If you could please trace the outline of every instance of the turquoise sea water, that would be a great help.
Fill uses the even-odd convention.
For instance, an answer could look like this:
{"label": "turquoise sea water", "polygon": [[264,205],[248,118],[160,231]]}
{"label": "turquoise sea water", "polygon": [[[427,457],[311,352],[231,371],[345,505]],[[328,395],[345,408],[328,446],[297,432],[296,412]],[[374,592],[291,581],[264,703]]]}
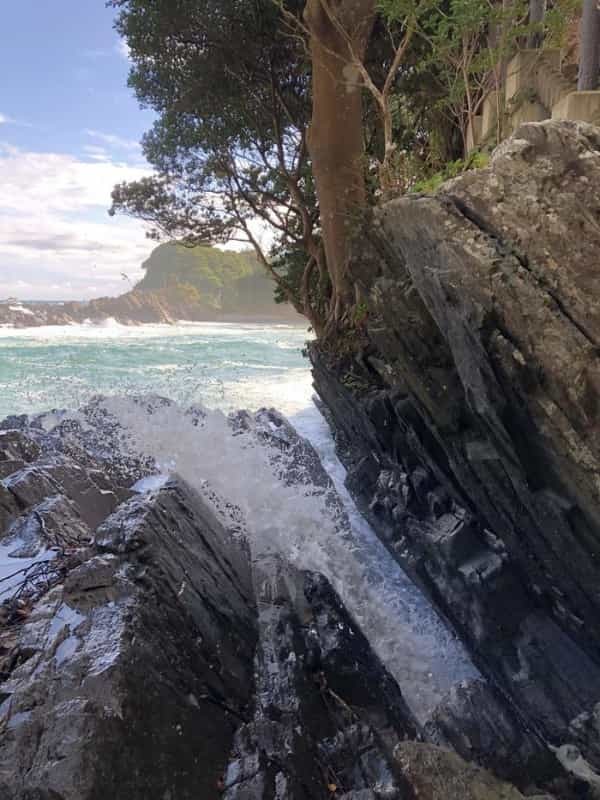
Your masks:
{"label": "turquoise sea water", "polygon": [[20,329],[0,328],[0,419],[9,414],[36,412],[56,408],[77,408],[94,395],[155,393],[172,398],[184,405],[198,403],[225,410],[274,406],[286,413],[294,413],[307,405],[311,395],[309,364],[301,353],[308,336],[306,328],[280,325],[271,326],[204,323],[183,323],[175,326],[157,325],[126,327],[110,322],[103,326],[73,326]]}

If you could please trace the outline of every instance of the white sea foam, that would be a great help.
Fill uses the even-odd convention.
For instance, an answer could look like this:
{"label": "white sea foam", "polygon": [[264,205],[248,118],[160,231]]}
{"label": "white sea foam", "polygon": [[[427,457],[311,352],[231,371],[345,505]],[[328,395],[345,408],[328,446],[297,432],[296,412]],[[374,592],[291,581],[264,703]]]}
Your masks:
{"label": "white sea foam", "polygon": [[[83,340],[110,338],[128,339],[147,338],[170,338],[187,337],[191,335],[204,335],[210,337],[222,337],[250,341],[255,337],[259,342],[274,331],[279,331],[284,335],[291,332],[301,332],[303,339],[311,338],[304,327],[296,325],[268,325],[253,323],[224,323],[180,321],[175,325],[154,323],[135,325],[122,325],[112,317],[98,322],[87,320],[81,324],[52,325],[18,328],[6,323],[0,326],[0,337],[47,341],[68,339]],[[282,349],[288,349],[284,341]]]}
{"label": "white sea foam", "polygon": [[[396,677],[411,708],[424,721],[446,692],[455,684],[477,674],[463,649],[432,609],[428,601],[394,562],[355,507],[343,485],[345,472],[337,459],[327,425],[313,404],[305,408],[292,418],[299,431],[313,443],[336,486],[351,521],[351,529],[340,533],[340,526],[325,502],[324,492],[312,486],[284,485],[270,459],[268,449],[250,432],[234,433],[224,413],[208,410],[199,425],[177,405],[154,406],[150,415],[131,398],[108,398],[102,405],[120,422],[133,450],[154,458],[161,474],[174,472],[203,493],[208,489],[238,506],[244,514],[253,554],[281,552],[299,568],[319,571],[326,575],[392,674]],[[150,483],[137,488],[153,488]]]}
{"label": "white sea foam", "polygon": [[[175,471],[199,490],[207,487],[241,508],[246,518],[254,553],[277,549],[299,566],[326,574],[386,665],[398,680],[411,706],[423,720],[447,689],[475,673],[460,644],[451,635],[425,599],[393,561],[354,506],[343,485],[345,471],[337,459],[327,425],[311,401],[311,375],[299,353],[307,333],[301,327],[194,323],[124,327],[114,323],[101,327],[92,325],[0,330],[0,413],[8,413],[81,406],[94,394],[138,394],[151,391],[174,398],[182,405],[156,408],[150,416],[129,396],[105,400],[106,407],[120,420],[133,448],[154,458],[163,476]],[[311,441],[336,486],[351,521],[351,530],[342,532],[321,492],[310,486],[284,485],[266,450],[251,433],[234,434],[222,411],[208,411],[202,425],[193,426],[194,417],[184,413],[183,407],[200,403],[224,410],[273,406],[289,416],[299,431]],[[46,430],[62,421],[63,413],[44,416]],[[138,491],[152,491],[161,475],[137,485]],[[8,553],[0,553],[0,571],[12,565]]]}
{"label": "white sea foam", "polygon": [[275,405],[288,413],[300,409],[310,396],[310,380],[306,362],[300,354],[308,334],[302,326],[213,323],[125,326],[113,322],[105,325],[74,325],[19,329],[0,329],[0,416],[63,407],[75,408],[85,404],[94,395],[159,393],[171,397],[184,405],[198,402],[229,410],[241,407],[256,409],[265,404]]}
{"label": "white sea foam", "polygon": [[9,310],[13,312],[17,312],[23,314],[27,316],[34,316],[34,312],[27,308],[21,305],[9,306]]}

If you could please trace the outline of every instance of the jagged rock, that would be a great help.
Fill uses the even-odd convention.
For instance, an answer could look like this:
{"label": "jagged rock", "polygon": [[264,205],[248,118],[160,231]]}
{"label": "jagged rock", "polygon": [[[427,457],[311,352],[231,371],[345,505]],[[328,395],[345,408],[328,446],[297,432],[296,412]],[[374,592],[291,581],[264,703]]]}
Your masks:
{"label": "jagged rock", "polygon": [[24,435],[21,431],[15,429],[0,432],[0,479],[6,477],[12,473],[17,471],[38,457],[40,451],[35,441]]}
{"label": "jagged rock", "polygon": [[546,780],[558,772],[554,754],[546,748],[535,732],[527,728],[522,718],[501,695],[489,685],[480,680],[463,683],[453,688],[444,702],[437,707],[425,729],[429,741],[454,751],[467,761],[485,764],[506,780],[523,784],[524,774],[523,765],[527,765],[528,774],[533,782],[533,776],[546,776]]}
{"label": "jagged rock", "polygon": [[247,554],[234,543],[197,495],[180,483],[172,482],[149,500],[137,497],[120,508],[98,531],[99,554],[72,571],[64,587],[56,587],[33,612],[20,637],[21,661],[0,690],[5,699],[0,709],[0,795],[7,800],[22,800],[34,796],[72,800],[100,797],[124,798],[215,798],[236,727],[248,716],[253,683],[252,662],[256,634],[255,613]]}
{"label": "jagged rock", "polygon": [[59,304],[53,303],[15,303],[0,302],[0,325],[10,325],[17,328],[102,322],[109,319],[125,325],[153,324],[173,324],[178,320],[201,321],[233,321],[252,318],[259,322],[267,320],[301,322],[302,318],[289,308],[266,303],[263,308],[250,308],[247,312],[235,313],[225,313],[210,307],[209,303],[188,302],[183,298],[177,298],[167,289],[145,289],[135,288],[117,297],[101,297],[86,301],[70,301]]}
{"label": "jagged rock", "polygon": [[8,800],[96,798],[216,798],[324,798],[344,792],[348,798],[411,798],[411,789],[392,755],[395,745],[419,732],[397,686],[371,650],[325,579],[312,573],[300,573],[271,556],[254,565],[252,580],[247,551],[230,537],[201,499],[177,479],[153,494],[136,497],[123,505],[98,528],[95,548],[71,566],[63,585],[56,586],[35,606],[20,631],[9,677],[0,688],[0,796]]}
{"label": "jagged rock", "polygon": [[[372,228],[362,231],[351,276],[367,308],[367,324],[354,339],[355,353],[339,357],[311,348],[316,387],[332,418],[350,474],[349,486],[390,550],[423,587],[469,645],[479,668],[511,698],[526,726],[557,747],[570,740],[569,724],[600,700],[600,484],[600,302],[597,254],[600,250],[600,130],[583,123],[548,122],[524,125],[493,156],[488,168],[456,178],[433,197],[406,197],[390,202],[375,212]],[[385,472],[399,477],[384,484],[378,478]]]}
{"label": "jagged rock", "polygon": [[4,479],[4,484],[22,509],[28,509],[56,494],[66,494],[74,504],[85,523],[94,528],[114,510],[118,503],[118,497],[112,489],[100,488],[93,480],[89,471],[67,456],[55,454],[50,458],[37,460]]}
{"label": "jagged rock", "polygon": [[590,710],[583,712],[571,722],[569,730],[571,735],[571,741],[581,749],[586,755],[592,767],[600,772],[600,702]]}
{"label": "jagged rock", "polygon": [[[398,745],[395,755],[405,774],[410,781],[419,800],[523,800],[523,795],[513,787],[500,781],[484,770],[466,762],[451,751],[428,744],[413,742],[406,742]],[[542,796],[538,796],[536,800],[545,800]],[[548,796],[544,796],[548,800],[553,800]]]}
{"label": "jagged rock", "polygon": [[325,798],[339,791],[352,790],[348,797],[406,798],[406,781],[391,758],[395,744],[408,736],[414,737],[418,731],[398,688],[376,658],[325,579],[312,573],[300,573],[275,558],[264,558],[253,568],[259,612],[259,644],[256,657],[257,695],[253,720],[240,728],[236,736],[233,757],[224,780],[226,800],[273,800],[277,798]]}
{"label": "jagged rock", "polygon": [[10,524],[20,512],[19,506],[15,497],[7,488],[0,479],[0,535]]}
{"label": "jagged rock", "polygon": [[74,548],[83,547],[92,542],[92,530],[81,518],[74,504],[67,498],[62,495],[54,495],[33,507],[30,511],[18,518],[7,531],[2,541],[4,545],[10,547],[11,542],[15,543],[15,550],[9,555],[15,558],[33,558],[44,548]]}
{"label": "jagged rock", "polygon": [[[85,425],[55,414],[20,424],[19,430],[40,448],[33,461],[0,484],[10,519],[0,541],[11,562],[35,565],[40,553],[51,557],[46,568],[52,570],[13,602],[0,605],[0,794],[3,800],[92,800],[98,797],[227,800],[323,800],[340,796],[350,800],[415,800],[416,783],[394,754],[406,738],[430,737],[507,774],[511,746],[516,783],[534,788],[547,752],[518,716],[484,685],[448,699],[424,732],[417,727],[397,685],[384,668],[326,580],[315,573],[300,573],[275,556],[262,556],[253,565],[238,533],[246,528],[241,511],[208,489],[202,499],[177,478],[157,490],[130,498],[103,520],[134,479],[154,471],[154,463],[121,456],[118,426],[96,403],[81,411]],[[505,560],[505,547],[489,531],[479,532],[473,520],[438,490],[435,474],[412,463],[409,468],[387,469],[375,459],[374,475],[383,517],[396,520],[401,505],[404,524],[420,511],[429,515],[430,526],[422,537],[426,547],[450,556],[453,565],[462,565],[474,540]],[[324,497],[338,523],[342,541],[348,524],[340,499],[314,451],[277,412],[263,411],[254,416],[238,415],[230,421],[234,428],[252,428],[282,483],[301,484]],[[574,800],[573,780],[565,782],[558,759],[543,766],[545,785],[563,779],[561,800]],[[427,498],[433,493],[448,505],[439,517]],[[459,535],[449,523],[450,514],[465,524]],[[145,401],[150,409],[169,401],[155,398]],[[477,705],[486,702],[487,713],[477,715]],[[107,505],[88,503],[110,495]],[[567,762],[581,773],[580,761]]]}

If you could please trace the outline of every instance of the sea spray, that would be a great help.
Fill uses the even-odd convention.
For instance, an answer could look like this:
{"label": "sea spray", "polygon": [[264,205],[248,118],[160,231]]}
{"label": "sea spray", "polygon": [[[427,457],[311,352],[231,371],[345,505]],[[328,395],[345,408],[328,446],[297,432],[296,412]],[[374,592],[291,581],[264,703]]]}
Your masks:
{"label": "sea spray", "polygon": [[[300,430],[312,438],[334,480],[339,496],[330,481],[313,483],[309,475],[299,475],[297,463],[290,463],[285,448],[275,448],[265,435],[265,418],[258,423],[241,426],[221,412],[198,408],[185,410],[176,404],[157,398],[111,397],[96,403],[93,414],[72,415],[84,425],[93,427],[100,419],[117,421],[123,450],[153,461],[158,476],[175,473],[214,502],[216,511],[224,502],[239,508],[253,556],[280,552],[298,568],[319,571],[328,578],[386,666],[397,679],[412,710],[424,722],[447,691],[456,684],[477,674],[463,649],[436,614],[425,597],[393,561],[354,506],[343,486],[343,469],[335,457],[326,424],[314,406],[296,419]],[[154,479],[138,485],[138,489],[154,488]],[[289,481],[290,471],[297,475],[297,480]]]}

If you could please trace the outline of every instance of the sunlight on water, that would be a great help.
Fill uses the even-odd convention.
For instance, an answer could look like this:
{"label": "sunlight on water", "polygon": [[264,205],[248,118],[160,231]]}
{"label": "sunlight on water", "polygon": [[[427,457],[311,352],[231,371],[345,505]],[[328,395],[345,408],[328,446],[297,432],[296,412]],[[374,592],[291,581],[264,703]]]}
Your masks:
{"label": "sunlight on water", "polygon": [[0,416],[66,407],[79,407],[96,394],[113,395],[153,392],[172,398],[185,405],[199,403],[228,410],[274,405],[288,414],[300,409],[310,400],[311,384],[307,361],[301,353],[308,336],[306,328],[282,325],[265,326],[206,323],[182,323],[175,326],[162,325],[124,326],[111,322],[103,325],[62,326],[22,329],[0,328]]}

